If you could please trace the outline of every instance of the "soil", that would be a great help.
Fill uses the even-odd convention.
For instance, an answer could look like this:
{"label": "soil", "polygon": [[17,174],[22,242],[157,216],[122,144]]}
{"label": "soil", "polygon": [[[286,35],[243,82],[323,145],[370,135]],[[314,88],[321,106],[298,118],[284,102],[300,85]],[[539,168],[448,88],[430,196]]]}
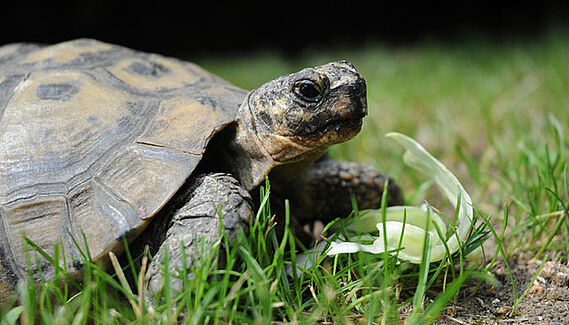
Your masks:
{"label": "soil", "polygon": [[534,254],[530,252],[524,252],[512,257],[508,260],[516,285],[518,298],[529,287],[527,294],[512,313],[514,299],[513,288],[507,268],[503,262],[497,263],[491,271],[498,280],[498,284],[483,283],[475,292],[478,282],[473,281],[464,285],[454,304],[450,305],[437,319],[436,324],[557,324],[569,324],[569,266],[566,259],[551,259],[545,262],[542,270],[533,283],[531,281],[543,261],[533,259]]}

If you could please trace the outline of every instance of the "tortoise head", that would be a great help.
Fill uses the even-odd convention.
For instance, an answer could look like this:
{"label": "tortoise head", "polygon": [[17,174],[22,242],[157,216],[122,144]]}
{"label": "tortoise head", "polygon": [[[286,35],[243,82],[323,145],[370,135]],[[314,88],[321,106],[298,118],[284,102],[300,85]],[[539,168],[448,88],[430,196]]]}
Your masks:
{"label": "tortoise head", "polygon": [[363,117],[367,114],[366,93],[366,85],[364,79],[355,69],[353,65],[345,61],[339,61],[316,67],[304,69],[298,72],[280,77],[264,84],[249,94],[247,101],[252,120],[252,126],[266,151],[277,163],[287,163],[301,160],[307,155],[322,154],[328,146],[345,141],[353,137],[360,131]]}
{"label": "tortoise head", "polygon": [[264,84],[257,89],[250,92],[241,106],[237,115],[237,126],[234,141],[230,142],[231,149],[227,153],[233,172],[247,189],[252,189],[263,181],[266,174],[272,170],[271,177],[275,178],[290,179],[325,153],[327,146],[345,141],[355,136],[361,129],[363,117],[367,114],[366,93],[365,81],[349,62],[339,61],[316,67],[304,69],[298,72],[280,77]]}

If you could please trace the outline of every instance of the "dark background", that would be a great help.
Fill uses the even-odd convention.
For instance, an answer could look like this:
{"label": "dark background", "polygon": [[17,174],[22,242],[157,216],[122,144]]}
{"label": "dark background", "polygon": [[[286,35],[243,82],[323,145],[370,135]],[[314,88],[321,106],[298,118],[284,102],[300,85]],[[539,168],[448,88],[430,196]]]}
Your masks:
{"label": "dark background", "polygon": [[22,41],[52,43],[82,37],[90,37],[142,50],[172,55],[243,52],[266,47],[292,55],[303,49],[341,44],[350,45],[372,40],[392,44],[406,44],[427,39],[450,42],[476,37],[488,38],[500,42],[531,37],[565,25],[569,18],[569,1],[538,1],[518,4],[477,2],[465,3],[458,1],[448,4],[428,2],[416,3],[407,1],[391,2],[367,1],[365,5],[354,1],[317,3],[309,0],[302,2],[283,1],[262,3],[233,1],[228,3],[209,1],[176,3],[156,1],[151,2],[110,0],[56,1],[11,1],[3,3],[0,24],[0,44]]}

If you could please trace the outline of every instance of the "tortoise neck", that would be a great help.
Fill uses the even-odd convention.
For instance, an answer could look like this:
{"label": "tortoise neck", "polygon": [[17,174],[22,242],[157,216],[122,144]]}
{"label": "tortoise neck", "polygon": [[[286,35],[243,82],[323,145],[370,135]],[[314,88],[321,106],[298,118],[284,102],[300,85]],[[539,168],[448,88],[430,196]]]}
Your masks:
{"label": "tortoise neck", "polygon": [[257,134],[256,126],[253,117],[246,102],[241,106],[237,115],[236,123],[229,136],[230,138],[228,142],[229,146],[225,159],[232,173],[249,192],[264,181],[266,175],[270,172],[272,168],[280,164],[271,157],[266,151],[262,143]]}

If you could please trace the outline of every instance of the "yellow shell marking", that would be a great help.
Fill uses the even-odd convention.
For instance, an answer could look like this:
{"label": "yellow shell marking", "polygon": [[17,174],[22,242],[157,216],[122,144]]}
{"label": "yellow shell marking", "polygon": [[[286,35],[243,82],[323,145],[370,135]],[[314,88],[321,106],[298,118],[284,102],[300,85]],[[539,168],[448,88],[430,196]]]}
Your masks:
{"label": "yellow shell marking", "polygon": [[208,106],[202,104],[193,99],[185,97],[177,97],[161,103],[159,112],[155,118],[136,142],[178,149],[193,154],[202,154],[205,149],[205,141],[209,138],[209,134],[213,132],[222,118],[221,113],[213,110]]}

